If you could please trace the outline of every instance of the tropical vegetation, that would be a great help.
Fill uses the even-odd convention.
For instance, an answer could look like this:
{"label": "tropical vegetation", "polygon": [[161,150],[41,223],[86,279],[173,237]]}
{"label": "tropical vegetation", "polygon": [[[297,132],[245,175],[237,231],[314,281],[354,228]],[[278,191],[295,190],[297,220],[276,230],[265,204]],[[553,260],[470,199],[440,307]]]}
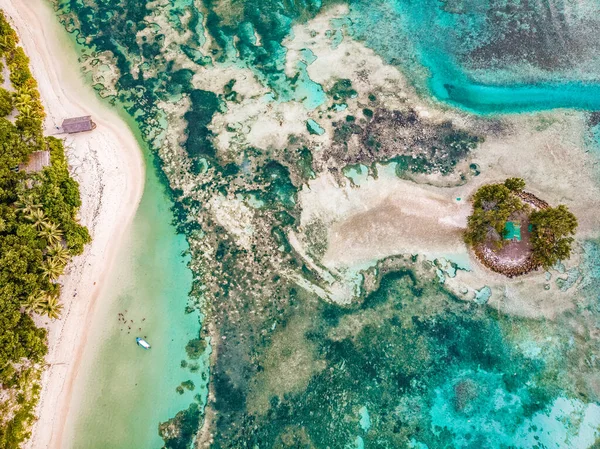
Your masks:
{"label": "tropical vegetation", "polygon": [[[492,236],[502,236],[504,232],[504,227],[510,216],[518,210],[522,210],[525,206],[519,197],[513,193],[520,190],[526,185],[518,178],[509,178],[502,184],[491,184],[480,187],[473,197],[473,213],[468,219],[468,226],[465,236],[465,240],[468,244],[477,245],[482,243]],[[501,238],[496,241],[502,242]]]}
{"label": "tropical vegetation", "polygon": [[475,246],[492,241],[497,248],[501,248],[506,242],[504,236],[506,223],[512,215],[519,211],[525,212],[529,225],[531,247],[531,262],[533,267],[542,266],[546,270],[562,260],[566,260],[570,257],[575,233],[578,223],[576,218],[564,204],[556,207],[533,207],[522,199],[519,194],[525,187],[525,181],[520,178],[510,178],[501,184],[485,185],[478,189],[473,198],[473,212],[468,219],[468,225],[464,237],[467,244]]}
{"label": "tropical vegetation", "polygon": [[555,208],[548,208],[533,212],[530,216],[530,223],[532,227],[532,234],[531,241],[533,248],[533,253],[534,261],[545,268],[551,267],[561,260],[566,260],[570,258],[572,245],[574,241],[573,236],[578,225],[576,217],[562,204]]}
{"label": "tropical vegetation", "polygon": [[[36,83],[29,69],[29,61],[22,48],[17,46],[18,37],[0,12],[0,82],[4,83],[4,74],[9,73],[10,88],[0,88],[0,449],[16,449],[28,437],[39,392],[39,379],[44,357],[47,351],[45,329],[36,325],[33,316],[53,320],[60,316],[62,305],[59,300],[60,286],[57,282],[71,256],[82,252],[85,245],[90,239],[87,229],[76,222],[76,214],[81,203],[77,184],[69,175],[62,142],[52,137],[44,137],[42,128],[44,113]],[[29,173],[19,169],[19,164],[26,164],[34,151],[49,151],[51,164],[38,173]]]}

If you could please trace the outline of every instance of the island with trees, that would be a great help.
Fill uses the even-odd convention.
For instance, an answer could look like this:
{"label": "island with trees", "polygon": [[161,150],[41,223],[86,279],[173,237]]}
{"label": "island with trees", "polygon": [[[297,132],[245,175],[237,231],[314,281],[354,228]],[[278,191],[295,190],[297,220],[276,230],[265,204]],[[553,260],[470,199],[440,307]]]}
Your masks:
{"label": "island with trees", "polygon": [[544,201],[525,191],[525,181],[520,178],[509,178],[503,183],[485,185],[479,188],[472,198],[473,212],[469,217],[464,241],[472,247],[475,254],[482,264],[494,271],[512,277],[528,273],[541,267],[547,269],[564,260],[569,259],[574,240],[573,236],[578,225],[576,217],[563,205],[552,207]]}
{"label": "island with trees", "polygon": [[[17,35],[0,12],[0,83],[5,87],[0,87],[0,449],[16,449],[28,438],[40,389],[39,381],[47,348],[47,332],[34,321],[34,315],[51,319],[59,317],[61,311],[59,278],[71,256],[82,253],[85,244],[91,240],[87,230],[77,222],[76,215],[81,203],[78,184],[70,177],[62,141],[42,134],[44,113],[36,83],[29,69],[29,61],[22,48],[17,45]],[[4,83],[4,74],[10,76]]]}

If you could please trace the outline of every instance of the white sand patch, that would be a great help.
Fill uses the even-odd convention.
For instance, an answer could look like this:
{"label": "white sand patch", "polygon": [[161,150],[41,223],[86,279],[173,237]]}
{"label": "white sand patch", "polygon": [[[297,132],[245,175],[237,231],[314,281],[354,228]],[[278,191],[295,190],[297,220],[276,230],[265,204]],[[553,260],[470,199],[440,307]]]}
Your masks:
{"label": "white sand patch", "polygon": [[344,188],[338,186],[331,175],[325,174],[310,183],[299,195],[302,206],[301,224],[306,225],[317,217],[329,227],[328,249],[321,263],[330,268],[359,264],[397,254],[422,254],[434,257],[449,253],[465,252],[461,234],[466,226],[466,218],[470,212],[470,205],[465,201],[456,201],[456,197],[461,195],[461,188],[445,189],[420,185],[396,177],[387,170],[382,170],[378,179],[369,178],[358,187],[351,187],[349,182]]}
{"label": "white sand patch", "polygon": [[185,111],[189,110],[191,103],[188,96],[183,96],[177,103],[163,101],[159,103],[159,107],[164,116],[164,127],[162,133],[153,140],[153,145],[157,150],[164,163],[162,167],[166,174],[172,189],[181,189],[187,196],[202,183],[189,171],[189,159],[184,145],[187,138],[187,131],[188,123],[184,117]]}
{"label": "white sand patch", "polygon": [[[308,117],[305,109],[299,103],[277,103],[272,105],[272,114],[260,114],[252,126],[247,138],[250,144],[264,148],[273,147],[279,149],[285,148],[288,143],[288,137],[292,134],[301,134],[306,132],[306,121]],[[266,106],[270,109],[269,105]]]}
{"label": "white sand patch", "polygon": [[215,143],[220,155],[228,160],[239,154],[239,150],[250,146],[266,149],[271,148],[280,150],[287,146],[289,135],[307,134],[306,123],[308,112],[301,104],[294,102],[280,103],[265,95],[271,91],[260,83],[249,69],[243,69],[233,66],[218,66],[207,68],[196,73],[191,81],[195,88],[216,92],[222,92],[226,84],[231,80],[235,80],[232,90],[238,94],[239,102],[227,102],[227,111],[215,115],[209,127],[216,134]]}
{"label": "white sand patch", "polygon": [[409,89],[406,80],[396,67],[384,63],[382,59],[370,49],[349,37],[345,36],[343,40],[337,47],[333,48],[331,38],[326,35],[327,31],[332,29],[331,20],[344,17],[348,13],[348,8],[345,4],[333,7],[307,23],[295,26],[291,38],[283,41],[288,51],[286,65],[286,71],[291,77],[296,71],[297,62],[301,60],[301,49],[308,48],[316,55],[316,60],[309,65],[307,69],[310,78],[317,83],[330,87],[332,80],[348,78],[352,80],[352,87],[360,94],[366,94],[377,88],[394,92],[401,90]]}
{"label": "white sand patch", "polygon": [[248,98],[240,104],[229,103],[227,112],[216,115],[210,126],[218,135],[214,142],[222,155],[239,154],[239,149],[251,146],[266,149],[283,149],[287,146],[289,135],[307,134],[306,123],[309,114],[302,105],[294,102],[284,103],[273,102],[263,97]]}
{"label": "white sand patch", "polygon": [[318,286],[310,282],[304,278],[296,274],[292,274],[291,277],[297,284],[310,291],[316,294],[324,300],[331,301],[342,305],[350,303],[358,294],[359,296],[363,278],[359,271],[368,268],[368,266],[354,267],[351,271],[343,267],[339,268],[326,268],[312,258],[306,251],[295,232],[291,231],[288,235],[288,240],[290,244],[311,270],[317,274],[322,280],[322,285]]}
{"label": "white sand patch", "polygon": [[222,195],[217,195],[212,198],[209,204],[216,220],[222,226],[231,234],[237,237],[237,243],[248,251],[252,251],[252,236],[254,232],[254,227],[252,223],[254,213],[252,209],[245,204],[242,198],[229,198]]}
{"label": "white sand patch", "polygon": [[207,67],[195,73],[192,79],[192,83],[195,88],[215,92],[222,92],[226,84],[232,80],[236,80],[232,89],[245,98],[255,98],[266,94],[269,90],[260,84],[253,73],[250,69],[242,68],[232,65],[227,66],[221,65]]}

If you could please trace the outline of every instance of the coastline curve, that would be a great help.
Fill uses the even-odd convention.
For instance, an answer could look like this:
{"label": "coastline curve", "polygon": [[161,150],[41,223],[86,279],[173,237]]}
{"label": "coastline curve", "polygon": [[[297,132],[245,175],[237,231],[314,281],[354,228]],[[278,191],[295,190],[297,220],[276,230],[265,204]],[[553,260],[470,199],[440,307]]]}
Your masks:
{"label": "coastline curve", "polygon": [[42,0],[1,0],[0,5],[18,34],[20,42],[29,58],[32,72],[36,80],[47,116],[44,124],[46,133],[51,134],[65,117],[91,114],[98,126],[93,132],[67,137],[66,142],[66,154],[72,174],[80,185],[82,201],[79,220],[90,229],[92,241],[81,256],[74,258],[67,268],[67,274],[61,279],[62,287],[61,298],[65,306],[62,318],[46,326],[49,331],[47,365],[42,377],[41,398],[36,411],[39,419],[35,424],[26,448],[62,448],[63,431],[73,392],[73,387],[87,340],[89,327],[98,309],[97,299],[101,294],[106,276],[110,272],[125,234],[131,224],[142,196],[145,169],[140,147],[131,130],[115,111],[102,103],[84,82],[78,69],[75,51],[64,51],[72,46],[53,14],[51,7]]}

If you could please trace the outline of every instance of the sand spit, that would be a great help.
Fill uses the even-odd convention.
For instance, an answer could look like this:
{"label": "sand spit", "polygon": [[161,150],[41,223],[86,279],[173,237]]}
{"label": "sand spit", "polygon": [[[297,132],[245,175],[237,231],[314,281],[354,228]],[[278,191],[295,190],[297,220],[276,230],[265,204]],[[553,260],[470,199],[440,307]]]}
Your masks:
{"label": "sand spit", "polygon": [[463,247],[462,236],[471,207],[466,200],[457,201],[458,189],[440,189],[399,179],[392,173],[381,173],[378,179],[371,179],[357,188],[348,186],[339,188],[329,173],[310,183],[310,190],[303,191],[303,221],[309,222],[316,217],[332,222],[329,229],[328,247],[322,261],[327,266],[358,264],[396,254],[423,254],[434,257],[461,251]]}
{"label": "sand spit", "polygon": [[89,328],[97,308],[96,302],[124,234],[134,215],[142,193],[144,178],[144,165],[139,147],[131,131],[116,113],[101,103],[79,75],[75,53],[48,4],[42,0],[0,0],[0,5],[15,28],[29,58],[32,72],[39,84],[39,89],[47,116],[45,123],[46,133],[52,135],[65,117],[91,114],[98,126],[95,132],[66,136],[66,152],[72,174],[80,184],[82,200],[80,219],[90,230],[93,240],[82,255],[74,259],[68,267],[67,274],[59,280],[63,284],[62,299],[65,307],[62,319],[47,324],[49,331],[49,353],[47,359],[48,366],[42,377],[43,387],[38,411],[39,421],[35,424],[28,448],[63,448],[62,432],[71,399],[73,383],[77,375]]}

